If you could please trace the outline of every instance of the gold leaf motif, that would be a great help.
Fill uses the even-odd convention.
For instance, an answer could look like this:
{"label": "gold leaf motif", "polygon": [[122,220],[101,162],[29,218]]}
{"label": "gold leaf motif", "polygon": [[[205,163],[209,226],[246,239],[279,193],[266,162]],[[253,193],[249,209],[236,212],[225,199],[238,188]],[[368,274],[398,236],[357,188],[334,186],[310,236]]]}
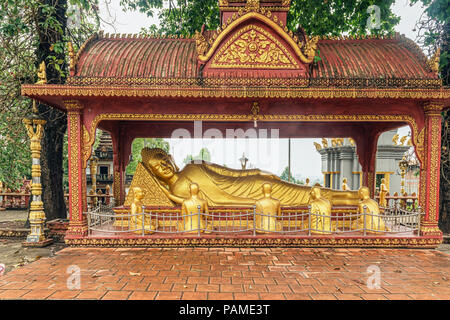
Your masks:
{"label": "gold leaf motif", "polygon": [[274,37],[262,28],[254,25],[250,25],[241,29],[234,35],[227,42],[218,52],[212,61],[212,67],[217,68],[254,68],[293,69],[298,68],[298,64],[285,47]]}

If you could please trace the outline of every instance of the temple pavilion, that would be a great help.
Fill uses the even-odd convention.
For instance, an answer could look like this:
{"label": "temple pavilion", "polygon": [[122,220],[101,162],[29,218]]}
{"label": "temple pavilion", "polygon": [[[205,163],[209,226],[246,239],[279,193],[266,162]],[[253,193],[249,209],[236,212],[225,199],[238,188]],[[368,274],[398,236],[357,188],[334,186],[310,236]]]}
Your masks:
{"label": "temple pavilion", "polygon": [[[70,52],[70,76],[65,84],[33,84],[21,86],[23,95],[67,112],[69,145],[70,222],[65,241],[71,245],[133,245],[137,246],[166,245],[170,246],[187,245],[367,246],[402,247],[436,247],[442,240],[442,232],[438,229],[440,161],[441,111],[450,106],[450,91],[443,86],[438,74],[438,55],[429,60],[413,41],[402,36],[310,37],[300,29],[294,34],[285,26],[290,0],[220,0],[221,26],[216,30],[199,30],[192,38],[172,37],[156,37],[100,33],[92,35],[77,52]],[[224,132],[228,128],[280,128],[280,138],[352,137],[361,167],[362,182],[374,197],[377,141],[380,134],[406,125],[410,127],[413,145],[420,164],[419,202],[423,212],[419,232],[406,235],[387,234],[311,235],[206,236],[184,238],[152,235],[93,235],[88,233],[86,171],[91,156],[97,127],[110,133],[113,142],[114,196],[119,207],[125,200],[125,169],[129,161],[132,141],[138,137],[153,137],[168,138],[175,129],[184,128],[193,134],[194,121],[202,121],[204,130],[214,128]]]}

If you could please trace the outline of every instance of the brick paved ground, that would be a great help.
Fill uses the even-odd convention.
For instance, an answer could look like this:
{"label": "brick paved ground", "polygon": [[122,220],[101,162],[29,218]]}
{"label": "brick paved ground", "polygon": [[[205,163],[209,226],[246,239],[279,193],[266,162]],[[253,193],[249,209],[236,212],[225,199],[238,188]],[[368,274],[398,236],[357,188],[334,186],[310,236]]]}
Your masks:
{"label": "brick paved ground", "polygon": [[[188,248],[170,249],[150,248],[146,249],[80,248],[66,248],[53,257],[39,260],[0,277],[0,299],[196,299],[391,299],[450,299],[450,255],[435,250],[381,249],[256,248]],[[67,290],[67,267],[75,264],[81,269],[81,288],[77,290]],[[369,276],[367,269],[372,264],[381,269],[381,289],[369,289],[366,284]]]}

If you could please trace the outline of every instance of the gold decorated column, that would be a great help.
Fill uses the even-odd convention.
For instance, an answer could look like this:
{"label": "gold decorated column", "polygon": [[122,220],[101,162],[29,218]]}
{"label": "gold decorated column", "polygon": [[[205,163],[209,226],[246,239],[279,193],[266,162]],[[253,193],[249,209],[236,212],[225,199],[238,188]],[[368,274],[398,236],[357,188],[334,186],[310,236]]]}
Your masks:
{"label": "gold decorated column", "polygon": [[44,130],[45,120],[38,117],[35,101],[33,101],[33,116],[25,119],[23,121],[30,139],[30,145],[32,160],[32,178],[31,187],[32,201],[30,205],[29,219],[30,225],[30,232],[22,246],[44,246],[51,243],[53,239],[46,239],[44,234],[45,216],[42,198],[41,171],[40,159],[41,153],[41,141]]}
{"label": "gold decorated column", "polygon": [[442,236],[442,232],[440,231],[438,226],[439,212],[439,198],[440,176],[441,141],[441,121],[442,119],[441,112],[443,108],[443,103],[430,102],[424,106],[426,130],[425,148],[426,158],[426,170],[425,177],[420,177],[425,179],[425,213],[423,222],[421,224],[421,231],[422,235],[435,236]]}

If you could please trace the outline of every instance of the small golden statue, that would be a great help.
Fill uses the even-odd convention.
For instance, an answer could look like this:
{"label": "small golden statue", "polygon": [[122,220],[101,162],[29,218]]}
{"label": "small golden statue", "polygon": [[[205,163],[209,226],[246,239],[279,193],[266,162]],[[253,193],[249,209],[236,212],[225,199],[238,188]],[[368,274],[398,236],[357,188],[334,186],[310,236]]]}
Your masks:
{"label": "small golden statue", "polygon": [[386,185],[386,181],[385,178],[382,178],[381,180],[379,198],[379,203],[381,207],[386,207],[387,205],[387,203],[386,196],[389,190],[388,189]]}
{"label": "small golden statue", "polygon": [[191,183],[189,187],[190,193],[190,197],[182,202],[181,214],[183,219],[182,223],[178,223],[178,231],[182,231],[190,233],[204,232],[205,229],[207,229],[207,224],[201,215],[198,214],[200,209],[200,213],[208,215],[209,213],[207,202],[199,197],[199,186],[195,183]]}
{"label": "small golden statue", "polygon": [[262,199],[256,201],[256,211],[255,224],[256,232],[261,233],[265,233],[271,231],[281,231],[281,225],[277,224],[276,216],[281,216],[281,208],[280,201],[271,197],[272,187],[270,183],[266,183],[262,185],[262,189],[264,196]]}
{"label": "small golden statue", "polygon": [[350,190],[350,188],[348,186],[347,182],[347,178],[343,178],[342,189],[344,191]]}
{"label": "small golden statue", "polygon": [[317,151],[319,151],[323,148],[322,147],[319,143],[315,142],[314,143],[315,147]]}
{"label": "small golden statue", "polygon": [[141,188],[136,187],[133,188],[134,196],[134,200],[131,206],[131,215],[129,229],[134,230],[133,232],[138,234],[142,234],[142,228],[144,228],[144,233],[152,233],[157,229],[156,224],[156,219],[152,220],[150,216],[145,216],[142,222],[143,205],[142,200],[144,196]]}
{"label": "small golden statue", "polygon": [[398,145],[398,143],[399,135],[397,134],[395,134],[392,139],[393,145]]}
{"label": "small golden statue", "polygon": [[313,187],[310,192],[311,198],[311,224],[310,228],[315,230],[311,230],[311,233],[320,234],[330,234],[332,230],[331,223],[331,202],[321,197],[321,189],[318,187]]}
{"label": "small golden statue", "polygon": [[332,147],[337,147],[337,140],[334,138],[332,138],[331,141]]}
{"label": "small golden statue", "polygon": [[[358,192],[360,199],[357,212],[362,215],[352,223],[352,228],[353,230],[366,228],[366,232],[370,233],[374,233],[387,231],[384,221],[380,213],[378,203],[369,197],[369,188],[364,186],[358,190]],[[364,212],[368,215],[363,215]]]}
{"label": "small golden statue", "polygon": [[324,138],[322,138],[322,142],[323,148],[328,148],[328,140]]}
{"label": "small golden statue", "polygon": [[47,82],[46,70],[46,66],[44,61],[42,61],[37,72],[38,80],[36,83],[37,84],[46,84]]}
{"label": "small golden statue", "polygon": [[305,186],[309,186],[310,180],[309,178],[306,178],[305,182]]}
{"label": "small golden statue", "polygon": [[355,142],[353,138],[349,138],[349,142],[351,146],[355,146]]}
{"label": "small golden statue", "polygon": [[403,146],[405,142],[408,137],[409,136],[403,136],[400,140],[400,145],[402,145]]}

